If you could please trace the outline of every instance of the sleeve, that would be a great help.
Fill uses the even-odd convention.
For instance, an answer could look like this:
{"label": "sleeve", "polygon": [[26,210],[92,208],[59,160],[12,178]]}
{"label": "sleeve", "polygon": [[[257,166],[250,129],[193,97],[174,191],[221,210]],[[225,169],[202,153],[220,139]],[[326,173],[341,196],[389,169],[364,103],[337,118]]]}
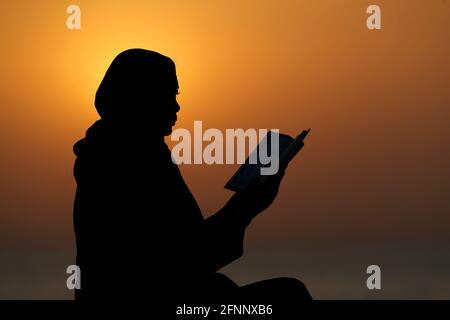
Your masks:
{"label": "sleeve", "polygon": [[179,221],[177,241],[176,247],[177,255],[183,259],[182,261],[184,265],[190,272],[197,273],[206,273],[215,272],[230,263],[241,257],[243,253],[243,243],[247,221],[242,219],[242,215],[237,212],[228,206],[225,207],[206,219],[204,219],[198,206],[194,198],[187,187],[185,185],[185,197],[184,205],[179,208],[183,216],[192,218]]}

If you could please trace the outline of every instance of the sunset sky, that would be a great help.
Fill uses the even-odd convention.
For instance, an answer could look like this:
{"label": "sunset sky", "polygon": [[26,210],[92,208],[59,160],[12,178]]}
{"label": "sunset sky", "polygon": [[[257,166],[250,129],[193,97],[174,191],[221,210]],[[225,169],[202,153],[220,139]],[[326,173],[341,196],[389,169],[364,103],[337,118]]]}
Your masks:
{"label": "sunset sky", "polygon": [[[450,260],[447,249],[450,242],[450,89],[450,2],[443,0],[362,1],[358,0],[202,1],[80,1],[75,2],[81,9],[81,30],[67,30],[66,25],[68,1],[7,1],[2,3],[0,14],[0,137],[0,298],[71,298],[65,287],[65,267],[73,263],[75,254],[72,213],[75,184],[72,174],[73,160],[72,146],[98,117],[93,104],[96,89],[113,58],[123,50],[136,47],[157,51],[172,58],[177,66],[181,109],[176,127],[193,130],[193,120],[202,120],[204,128],[279,128],[281,132],[294,135],[306,128],[312,128],[305,147],[289,167],[277,201],[247,229],[246,256],[225,272],[244,283],[264,277],[291,275],[301,278],[318,298],[373,298],[365,287],[365,268],[373,262],[401,274],[404,269],[413,268],[415,274],[406,280],[393,277],[382,297],[450,298]],[[181,165],[183,175],[206,217],[220,209],[232,193],[222,187],[238,165]],[[382,30],[371,31],[366,28],[367,6],[378,4],[382,11]],[[426,282],[432,273],[444,281]]]}

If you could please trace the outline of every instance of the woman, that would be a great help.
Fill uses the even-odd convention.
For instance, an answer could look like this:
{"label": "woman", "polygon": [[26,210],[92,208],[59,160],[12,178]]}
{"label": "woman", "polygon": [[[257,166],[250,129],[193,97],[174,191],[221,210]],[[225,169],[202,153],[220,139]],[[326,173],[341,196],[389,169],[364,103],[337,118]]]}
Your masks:
{"label": "woman", "polygon": [[216,271],[242,256],[245,229],[252,219],[272,203],[277,194],[279,185],[284,173],[284,168],[261,187],[255,188],[248,192],[235,194],[222,209],[208,219],[204,219],[198,205],[185,183],[178,168],[171,160],[171,153],[164,141],[164,136],[169,135],[177,119],[176,113],[181,109],[176,100],[178,88],[175,66],[172,60],[158,53],[141,49],[132,49],[121,53],[116,57],[107,71],[96,94],[95,105],[101,118],[87,130],[86,137],[75,144],[74,151],[77,156],[74,169],[77,186],[74,210],[74,222],[77,246],[77,264],[81,270],[81,289],[76,291],[76,300],[97,299],[146,299],[156,293],[162,302],[175,299],[245,299],[253,297],[258,293],[264,297],[289,289],[297,291],[296,298],[310,298],[301,282],[293,279],[274,279],[241,288]]}

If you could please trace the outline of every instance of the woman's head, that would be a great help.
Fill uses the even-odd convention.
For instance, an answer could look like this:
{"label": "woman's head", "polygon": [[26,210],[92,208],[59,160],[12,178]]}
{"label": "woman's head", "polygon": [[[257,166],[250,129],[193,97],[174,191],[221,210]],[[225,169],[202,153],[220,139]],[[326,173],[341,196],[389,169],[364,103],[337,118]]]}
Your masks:
{"label": "woman's head", "polygon": [[180,110],[176,98],[178,87],[175,65],[171,59],[156,52],[142,49],[130,49],[119,54],[113,61],[107,71],[96,93],[95,106],[100,116],[104,119],[109,119],[125,125],[143,125],[148,126],[150,131],[165,135],[169,135],[176,120],[176,113]]}

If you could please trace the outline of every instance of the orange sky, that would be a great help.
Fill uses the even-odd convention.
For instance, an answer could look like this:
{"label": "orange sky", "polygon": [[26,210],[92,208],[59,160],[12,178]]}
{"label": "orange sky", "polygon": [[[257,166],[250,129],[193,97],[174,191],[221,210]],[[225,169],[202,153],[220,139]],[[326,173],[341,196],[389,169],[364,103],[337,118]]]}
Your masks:
{"label": "orange sky", "polygon": [[[352,0],[282,1],[103,1],[75,1],[81,7],[82,29],[70,31],[65,27],[67,1],[11,1],[2,3],[0,26],[0,104],[1,108],[0,127],[0,247],[59,244],[73,246],[71,213],[75,186],[72,176],[72,145],[98,117],[93,106],[95,92],[110,62],[119,52],[132,47],[151,49],[172,57],[177,65],[180,87],[179,101],[182,107],[176,127],[192,129],[193,120],[202,120],[205,128],[279,128],[282,132],[294,135],[304,128],[312,128],[306,147],[290,167],[276,203],[250,227],[248,238],[255,246],[262,241],[300,243],[304,242],[417,240],[428,241],[448,239],[450,226],[448,194],[450,190],[449,152],[450,80],[450,4],[446,1],[358,1]],[[206,216],[220,208],[231,193],[222,187],[237,166],[181,166],[185,177]],[[382,31],[368,31],[365,25],[367,5],[376,3],[382,8]]]}

